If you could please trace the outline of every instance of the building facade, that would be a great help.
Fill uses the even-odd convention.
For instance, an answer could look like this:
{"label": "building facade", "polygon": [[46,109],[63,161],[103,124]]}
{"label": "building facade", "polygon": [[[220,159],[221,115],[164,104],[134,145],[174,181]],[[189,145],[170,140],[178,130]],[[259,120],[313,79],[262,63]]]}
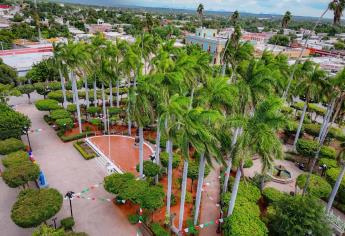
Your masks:
{"label": "building facade", "polygon": [[198,28],[195,34],[193,35],[187,35],[186,38],[186,44],[188,45],[192,44],[196,44],[200,46],[204,51],[208,52],[213,56],[212,60],[213,64],[220,64],[221,62],[221,56],[226,44],[227,39],[219,36],[218,37],[217,30],[215,29]]}

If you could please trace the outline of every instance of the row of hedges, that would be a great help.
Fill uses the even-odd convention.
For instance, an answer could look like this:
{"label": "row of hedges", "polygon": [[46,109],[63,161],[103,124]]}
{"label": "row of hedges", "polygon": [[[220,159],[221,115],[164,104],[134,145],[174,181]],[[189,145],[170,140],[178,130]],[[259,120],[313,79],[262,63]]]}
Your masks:
{"label": "row of hedges", "polygon": [[[260,216],[260,211],[259,207],[256,203],[261,197],[260,191],[257,187],[250,183],[241,182],[238,191],[235,207],[233,213],[230,217],[225,219],[223,226],[223,231],[225,236],[246,236],[251,235],[264,236],[268,235],[268,230],[265,224],[261,221]],[[227,212],[228,205],[231,195],[230,191],[229,193],[224,194],[222,198],[225,205],[224,212]]]}
{"label": "row of hedges", "polygon": [[38,178],[40,171],[38,165],[33,163],[29,158],[27,153],[23,151],[17,151],[19,152],[14,152],[6,156],[2,161],[3,165],[7,168],[2,172],[2,177],[5,182],[9,187],[14,188],[25,185],[30,181],[34,181]]}
{"label": "row of hedges", "polygon": [[23,142],[21,140],[14,138],[10,138],[8,139],[7,139],[0,141],[0,153],[1,155],[5,155],[13,152],[21,150],[25,150],[25,146]]}
{"label": "row of hedges", "polygon": [[94,132],[90,131],[84,131],[84,132],[73,135],[65,136],[64,137],[63,133],[57,132],[59,133],[57,133],[60,138],[63,142],[68,142],[73,141],[84,138],[88,136],[93,136],[94,134]]}
{"label": "row of hedges", "polygon": [[[314,112],[318,115],[325,115],[326,111],[326,109],[322,107],[321,107],[317,104],[313,103],[309,103],[308,106],[308,111],[313,112]],[[291,107],[298,110],[303,110],[305,103],[303,102],[297,102],[293,104],[292,103]]]}
{"label": "row of hedges", "polygon": [[[343,131],[339,128],[331,127],[328,132],[327,137],[328,138],[332,139],[336,139],[340,141],[345,141],[345,135]],[[305,124],[304,126],[304,130],[306,133],[315,137],[318,137],[320,132],[321,126],[320,124]]]}
{"label": "row of hedges", "polygon": [[[299,154],[305,156],[305,157],[314,158],[319,146],[318,142],[312,140],[300,139],[299,139],[296,146],[296,149]],[[320,158],[322,158],[335,159],[337,154],[335,149],[333,147],[327,146],[322,146],[320,150]]]}
{"label": "row of hedges", "polygon": [[84,159],[89,160],[97,156],[96,155],[94,152],[90,153],[89,153],[86,151],[84,149],[81,145],[81,144],[85,143],[81,141],[78,141],[73,144],[73,145],[79,152],[84,158]]}

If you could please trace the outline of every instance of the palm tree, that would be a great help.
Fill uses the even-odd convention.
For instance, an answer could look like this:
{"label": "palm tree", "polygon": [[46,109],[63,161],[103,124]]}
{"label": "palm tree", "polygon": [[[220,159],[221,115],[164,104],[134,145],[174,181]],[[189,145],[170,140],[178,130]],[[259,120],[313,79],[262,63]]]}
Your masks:
{"label": "palm tree", "polygon": [[201,199],[203,182],[204,180],[206,161],[211,165],[213,157],[218,162],[222,161],[221,156],[219,149],[220,147],[220,143],[215,134],[220,130],[223,123],[223,118],[219,112],[210,110],[204,110],[199,107],[201,125],[202,123],[205,129],[199,130],[198,139],[200,139],[203,145],[203,152],[199,153],[199,165],[198,182],[194,212],[194,225],[196,225],[198,221],[200,208]]}
{"label": "palm tree", "polygon": [[66,110],[67,107],[67,101],[65,83],[65,79],[64,74],[62,70],[63,70],[63,59],[62,59],[60,54],[60,50],[62,50],[63,46],[63,44],[61,43],[57,44],[55,44],[53,45],[54,51],[53,49],[54,54],[54,58],[58,67],[61,84],[61,86],[63,97],[63,105]]}
{"label": "palm tree", "polygon": [[240,17],[240,15],[238,11],[237,10],[231,15],[230,20],[230,21],[234,27],[236,24],[237,24]]}
{"label": "palm tree", "polygon": [[329,9],[333,11],[334,13],[333,24],[335,25],[339,25],[341,20],[342,15],[345,8],[345,0],[333,0],[333,1],[329,3]]}
{"label": "palm tree", "polygon": [[287,11],[284,15],[282,19],[282,21],[281,25],[283,29],[287,28],[290,21],[291,21],[292,17],[292,15],[290,11]]}
{"label": "palm tree", "polygon": [[229,120],[236,127],[241,127],[241,132],[233,150],[233,162],[237,167],[237,171],[234,184],[233,185],[227,216],[230,216],[233,212],[240,180],[243,172],[243,164],[245,160],[251,158],[255,154],[259,154],[261,157],[265,165],[262,171],[266,172],[271,166],[274,158],[280,158],[282,154],[281,144],[279,139],[276,134],[277,130],[284,125],[285,120],[280,112],[280,109],[282,105],[282,100],[275,98],[269,98],[259,104],[253,116],[236,117]]}
{"label": "palm tree", "polygon": [[342,146],[342,148],[338,155],[337,159],[341,166],[342,167],[340,172],[335,183],[328,201],[326,209],[326,213],[329,214],[333,204],[335,197],[336,196],[345,173],[345,161],[344,163],[345,157],[345,143],[342,143],[341,148]]}
{"label": "palm tree", "polygon": [[305,102],[302,114],[301,115],[299,125],[295,137],[293,145],[293,150],[295,150],[297,142],[299,138],[301,130],[303,125],[304,119],[310,100],[318,100],[320,97],[320,91],[322,91],[324,87],[325,83],[326,72],[318,67],[319,66],[308,60],[300,65],[297,70],[296,75],[299,79],[297,82],[296,87],[299,93],[305,95]]}
{"label": "palm tree", "polygon": [[203,26],[203,20],[204,8],[203,4],[199,4],[196,11],[200,20],[201,26],[202,28]]}
{"label": "palm tree", "polygon": [[143,157],[144,153],[143,146],[144,142],[143,129],[145,125],[147,125],[152,118],[153,111],[148,97],[149,93],[147,85],[148,79],[144,77],[139,77],[138,83],[141,86],[130,88],[130,93],[128,103],[131,104],[131,116],[136,122],[138,126],[139,130],[139,168],[140,178],[143,178]]}

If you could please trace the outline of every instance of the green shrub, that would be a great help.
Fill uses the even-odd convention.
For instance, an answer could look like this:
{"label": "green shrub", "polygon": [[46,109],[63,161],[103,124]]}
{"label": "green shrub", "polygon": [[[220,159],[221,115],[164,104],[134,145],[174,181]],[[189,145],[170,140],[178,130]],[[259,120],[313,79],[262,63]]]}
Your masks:
{"label": "green shrub", "polygon": [[171,206],[175,206],[177,204],[177,200],[175,195],[172,193],[171,196]]}
{"label": "green shrub", "polygon": [[101,126],[102,122],[103,121],[99,118],[93,118],[95,119],[91,119],[90,122],[91,124],[96,126],[99,127]]}
{"label": "green shrub", "polygon": [[20,150],[25,150],[25,146],[23,142],[20,140],[14,138],[11,138],[7,139],[0,141],[0,154],[3,155],[10,154],[8,153],[14,152]]}
{"label": "green shrub", "polygon": [[[296,146],[296,149],[298,153],[306,157],[314,157],[316,152],[318,149],[319,144],[315,141],[303,139],[299,139]],[[335,159],[336,157],[336,151],[334,148],[326,146],[323,146],[320,151],[320,157],[323,158]]]}
{"label": "green shrub", "polygon": [[321,125],[317,124],[305,124],[304,127],[304,129],[306,133],[315,137],[317,137],[319,134],[321,127]]}
{"label": "green shrub", "polygon": [[91,132],[83,132],[78,134],[66,136],[63,136],[65,135],[59,136],[62,141],[65,142],[73,141],[84,138],[87,136],[91,136],[95,133]]}
{"label": "green shrub", "polygon": [[[159,166],[151,161],[147,160],[143,162],[143,171],[145,176],[149,177],[153,177],[159,174],[160,172],[160,166]],[[139,164],[137,164],[136,169],[138,173],[139,171]]]}
{"label": "green shrub", "polygon": [[77,108],[76,104],[69,104],[68,103],[67,108],[66,110],[71,113],[73,113],[77,112]]}
{"label": "green shrub", "polygon": [[[242,195],[237,197],[236,201],[235,208],[231,217],[225,219],[223,226],[224,231],[224,235],[231,236],[246,236],[250,235],[265,236],[269,233],[265,225],[260,219],[260,210],[258,206],[255,202],[247,201],[249,200]],[[228,204],[231,195],[229,192],[224,195],[223,201]],[[225,212],[228,210],[224,208]]]}
{"label": "green shrub", "polygon": [[9,187],[14,188],[25,185],[26,184],[30,181],[36,181],[39,176],[40,170],[37,164],[32,163],[28,158],[23,160],[21,163],[17,162],[16,164],[11,163],[9,167],[4,170],[2,174],[2,177],[4,181]]}
{"label": "green shrub", "polygon": [[338,166],[337,161],[332,159],[322,158],[320,159],[319,160],[319,164],[321,167],[324,163],[326,165],[328,169],[333,168],[337,168]]}
{"label": "green shrub", "polygon": [[323,115],[321,116],[325,115],[326,111],[326,109],[321,107],[317,104],[309,103],[308,105],[308,109],[310,112],[314,112],[318,115]]}
{"label": "green shrub", "polygon": [[291,107],[298,110],[303,110],[304,104],[306,103],[302,102],[297,102],[293,104],[292,103]]}
{"label": "green shrub", "polygon": [[15,111],[11,108],[5,104],[1,103],[0,104],[0,140],[11,138],[20,138],[23,132],[24,127],[29,128],[31,124],[31,123],[30,119],[26,116],[20,113]]}
{"label": "green shrub", "polygon": [[56,100],[48,99],[42,99],[44,100],[40,100],[36,101],[35,105],[38,110],[43,111],[48,111],[60,109],[62,108],[58,103]]}
{"label": "green shrub", "polygon": [[245,160],[243,167],[244,168],[251,168],[253,165],[254,164],[252,159],[249,159]]}
{"label": "green shrub", "polygon": [[293,108],[287,106],[283,106],[281,109],[281,112],[285,114],[292,114],[293,112]]}
{"label": "green shrub", "polygon": [[[239,187],[237,197],[240,198],[246,199],[246,201],[255,203],[261,198],[261,194],[259,188],[254,185],[255,184],[250,183],[246,183],[242,181],[241,180]],[[224,196],[224,200],[227,196],[229,198],[224,201],[224,202],[227,207],[228,201],[230,198],[230,192],[228,192],[229,195]],[[232,177],[230,180],[231,184],[232,184],[234,180]]]}
{"label": "green shrub", "polygon": [[129,214],[128,219],[130,223],[130,224],[134,225],[138,223],[139,221],[139,216],[137,215],[130,215]]}
{"label": "green shrub", "polygon": [[[334,186],[334,185],[340,172],[340,168],[332,168],[326,171],[326,180],[332,185],[330,186]],[[345,177],[344,177],[341,182],[337,195],[337,197],[338,201],[344,204],[345,204]]]}
{"label": "green shrub", "polygon": [[57,119],[55,122],[58,128],[62,130],[68,130],[73,128],[74,124],[73,120],[70,118],[60,118],[62,119]]}
{"label": "green shrub", "polygon": [[13,206],[11,213],[11,217],[15,224],[21,227],[26,228],[30,228],[35,227],[54,216],[61,208],[63,199],[62,195],[56,190],[51,188],[46,189],[41,189],[37,190],[35,189],[30,189],[22,190],[19,194],[16,201]]}
{"label": "green shrub", "polygon": [[189,204],[193,203],[193,197],[191,193],[190,192],[186,192],[185,202]]}
{"label": "green shrub", "polygon": [[70,118],[71,116],[71,114],[67,111],[63,109],[57,109],[59,110],[55,110],[51,111],[50,118],[51,116],[51,119],[55,120],[59,119]]}
{"label": "green shrub", "polygon": [[[163,167],[167,168],[168,166],[169,158],[169,154],[166,152],[162,152],[160,156],[160,160]],[[174,169],[178,167],[181,161],[181,157],[178,154],[174,153],[173,154],[173,159],[172,166]]]}
{"label": "green shrub", "polygon": [[[288,120],[284,129],[284,131],[288,136],[293,135],[295,135],[297,131],[299,124],[299,122],[297,121],[292,120]],[[300,137],[302,135],[304,131],[304,127],[302,126]]]}
{"label": "green shrub", "polygon": [[110,116],[112,116],[120,114],[122,110],[121,108],[114,107],[110,107],[108,110]]}
{"label": "green shrub", "polygon": [[345,135],[342,129],[341,128],[331,127],[329,130],[327,137],[332,139],[333,138],[337,139],[338,140],[343,142],[344,140],[345,142]]}
{"label": "green shrub", "polygon": [[150,227],[155,236],[168,236],[170,235],[168,231],[164,229],[161,225],[157,223],[152,223]]}
{"label": "green shrub", "polygon": [[14,166],[22,163],[29,160],[29,157],[27,152],[23,151],[16,151],[18,152],[13,152],[7,155],[2,159],[2,163],[4,167],[9,168],[12,166]]}
{"label": "green shrub", "polygon": [[94,115],[99,112],[100,112],[100,109],[97,107],[92,106],[88,108],[86,109],[88,110],[86,110],[88,114]]}
{"label": "green shrub", "polygon": [[89,160],[94,158],[95,156],[96,158],[96,154],[94,152],[90,153],[89,153],[83,149],[83,148],[80,144],[84,142],[75,142],[73,145],[79,152],[83,157],[84,159]]}
{"label": "green shrub", "polygon": [[[323,178],[317,175],[312,174],[310,178],[310,181],[308,187],[307,192],[312,195],[319,198],[327,198],[332,190],[332,188],[328,182]],[[297,186],[301,189],[303,189],[305,185],[307,176],[307,174],[302,174],[298,176],[297,181]]]}
{"label": "green shrub", "polygon": [[[49,98],[47,99],[52,99],[57,101],[58,102],[62,103],[64,102],[63,97],[63,95],[62,90],[57,90],[59,91],[53,91],[49,92],[47,96]],[[67,101],[72,101],[73,99],[73,95],[70,91],[66,91],[66,97]]]}
{"label": "green shrub", "polygon": [[72,229],[75,224],[74,218],[72,217],[68,217],[63,219],[60,221],[61,226],[66,230],[72,230]]}
{"label": "green shrub", "polygon": [[262,193],[265,200],[268,204],[273,204],[271,203],[275,202],[279,200],[287,194],[282,192],[274,188],[270,187],[263,189],[263,193]]}

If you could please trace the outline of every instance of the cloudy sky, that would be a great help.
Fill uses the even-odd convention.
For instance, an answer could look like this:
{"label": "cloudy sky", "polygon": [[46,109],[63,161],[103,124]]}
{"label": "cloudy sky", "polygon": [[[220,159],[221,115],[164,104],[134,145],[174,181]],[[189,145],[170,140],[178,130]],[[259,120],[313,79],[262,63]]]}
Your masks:
{"label": "cloudy sky", "polygon": [[108,3],[121,4],[142,6],[163,7],[175,8],[190,9],[195,9],[198,4],[200,3],[204,4],[206,10],[218,10],[231,11],[238,10],[242,12],[257,13],[265,13],[282,14],[289,9],[293,15],[306,16],[320,16],[331,0],[104,0]]}

